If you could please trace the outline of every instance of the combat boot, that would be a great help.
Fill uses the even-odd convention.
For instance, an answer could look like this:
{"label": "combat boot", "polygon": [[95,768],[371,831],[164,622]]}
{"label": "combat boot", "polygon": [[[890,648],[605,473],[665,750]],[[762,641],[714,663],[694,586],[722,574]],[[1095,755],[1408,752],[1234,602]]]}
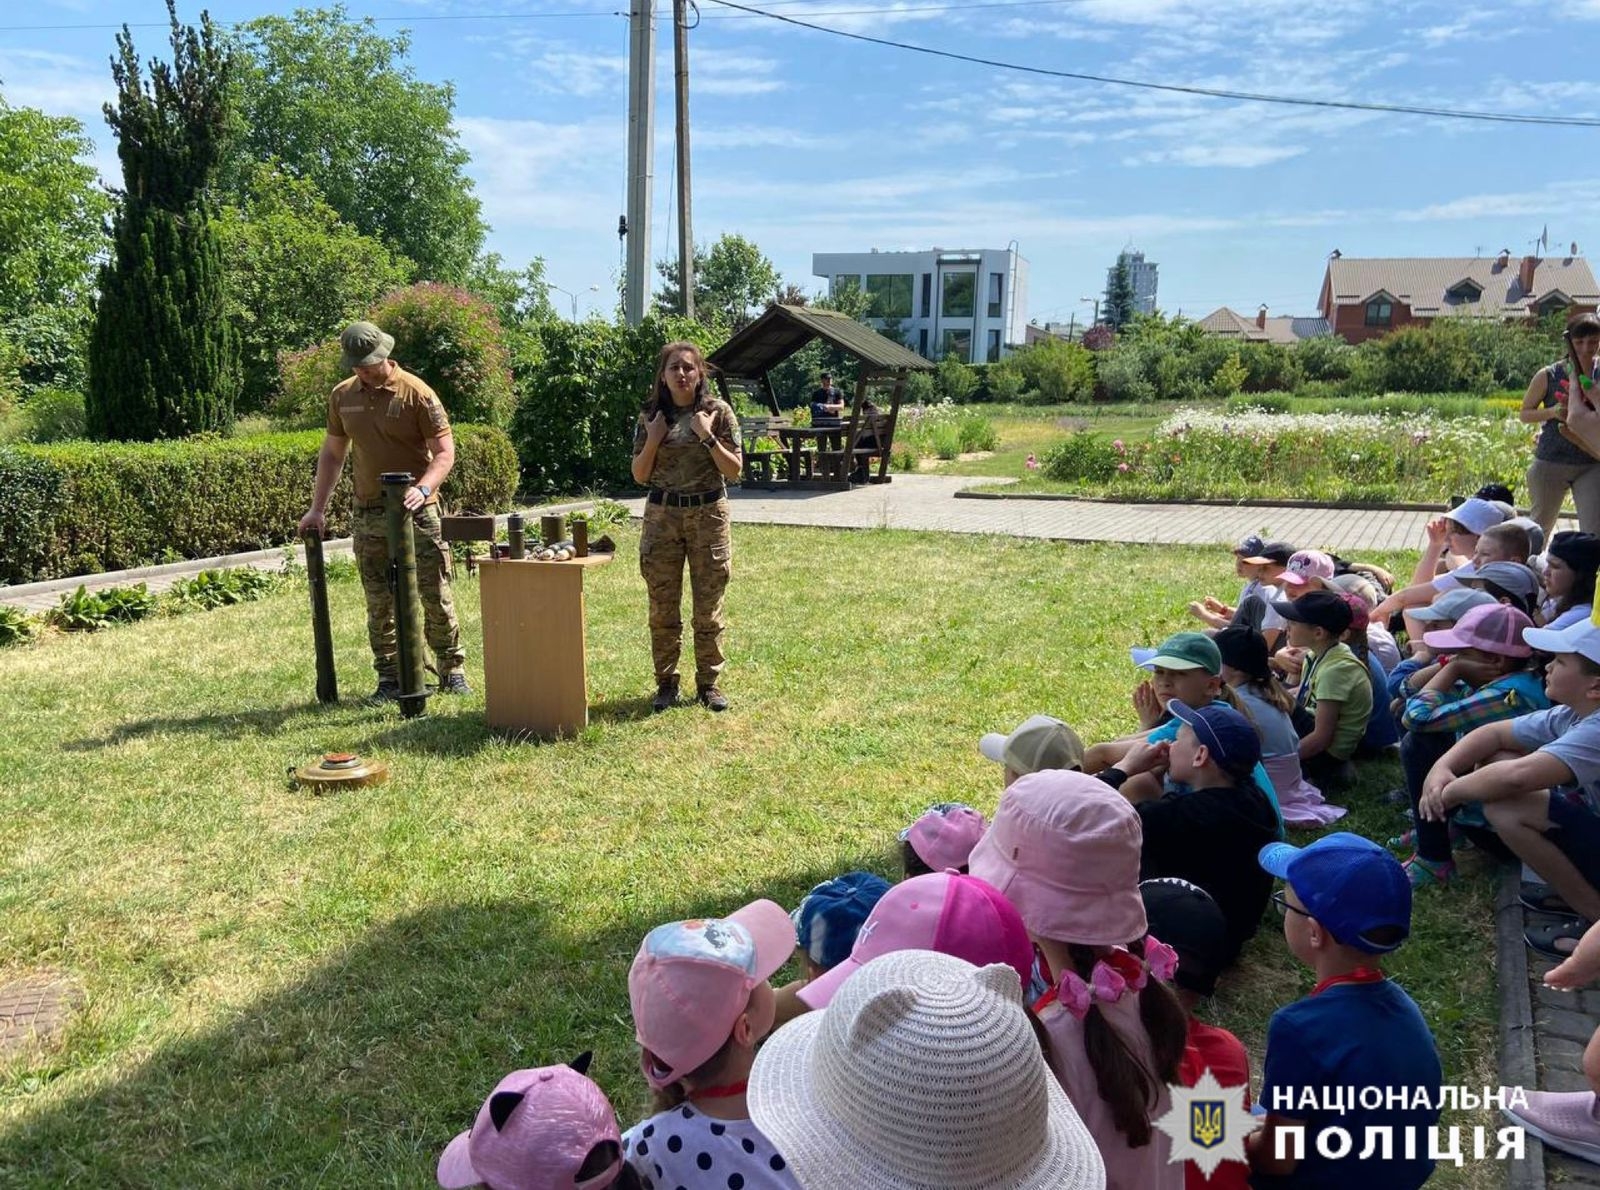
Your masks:
{"label": "combat boot", "polygon": [[661,713],[671,708],[678,702],[680,680],[676,677],[658,683],[658,689],[651,703],[653,713]]}
{"label": "combat boot", "polygon": [[721,712],[728,709],[729,703],[726,697],[715,684],[698,687],[697,700],[713,712]]}
{"label": "combat boot", "polygon": [[376,689],[367,701],[371,703],[380,704],[398,700],[400,696],[400,689],[398,679],[380,678]]}

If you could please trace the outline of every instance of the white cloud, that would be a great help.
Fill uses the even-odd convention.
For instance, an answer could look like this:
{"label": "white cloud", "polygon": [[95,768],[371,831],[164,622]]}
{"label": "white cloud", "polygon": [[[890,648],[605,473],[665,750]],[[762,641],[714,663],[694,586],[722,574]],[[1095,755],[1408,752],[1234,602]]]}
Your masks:
{"label": "white cloud", "polygon": [[744,96],[770,93],[784,88],[786,84],[778,77],[782,65],[777,59],[751,53],[744,49],[714,45],[702,46],[690,45],[690,95]]}
{"label": "white cloud", "polygon": [[1536,189],[1474,194],[1432,204],[1416,210],[1396,212],[1392,217],[1401,222],[1425,222],[1447,220],[1475,220],[1524,215],[1543,217],[1554,214],[1581,213],[1587,215],[1593,210],[1595,189],[1600,186],[1600,178],[1555,182]]}
{"label": "white cloud", "polygon": [[33,107],[54,115],[69,115],[83,120],[91,134],[105,130],[102,117],[102,104],[115,98],[115,89],[108,64],[102,62],[97,64],[75,56],[47,51],[20,49],[0,49],[0,85],[7,102],[15,106]]}
{"label": "white cloud", "polygon": [[473,158],[469,167],[487,220],[499,230],[516,227],[556,230],[595,227],[598,211],[609,211],[618,205],[618,184],[623,175],[625,125],[622,119],[592,119],[568,124],[482,117],[463,117],[457,120],[463,144]]}
{"label": "white cloud", "polygon": [[1301,155],[1307,151],[1304,145],[1271,145],[1247,142],[1229,144],[1213,142],[1205,145],[1183,145],[1173,149],[1150,152],[1122,159],[1124,165],[1174,164],[1193,167],[1255,168],[1271,164]]}

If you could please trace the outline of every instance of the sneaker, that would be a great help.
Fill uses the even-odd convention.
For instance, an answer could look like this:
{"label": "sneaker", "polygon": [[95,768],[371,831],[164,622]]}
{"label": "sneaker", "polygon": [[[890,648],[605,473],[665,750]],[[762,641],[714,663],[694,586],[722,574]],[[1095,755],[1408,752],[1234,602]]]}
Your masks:
{"label": "sneaker", "polygon": [[1600,1163],[1600,1104],[1592,1091],[1569,1092],[1526,1091],[1526,1106],[1515,1109],[1508,1107],[1501,1108],[1506,1117],[1552,1148],[1590,1162]]}
{"label": "sneaker", "polygon": [[438,693],[450,695],[467,695],[473,693],[466,679],[464,673],[457,671],[442,678],[439,684]]}
{"label": "sneaker", "polygon": [[1403,864],[1413,889],[1446,885],[1455,873],[1454,861],[1431,861],[1414,854]]}
{"label": "sneaker", "polygon": [[1385,844],[1390,849],[1414,851],[1416,846],[1416,833],[1414,829],[1409,829],[1398,836],[1390,837]]}
{"label": "sneaker", "polygon": [[380,679],[376,689],[367,701],[373,703],[385,703],[398,700],[400,696],[400,688],[397,680],[387,679]]}
{"label": "sneaker", "polygon": [[660,683],[651,704],[653,713],[662,713],[675,705],[678,701],[679,686],[676,680]]}
{"label": "sneaker", "polygon": [[713,712],[721,712],[728,709],[729,703],[726,697],[715,684],[707,686],[703,686],[698,689],[697,700]]}

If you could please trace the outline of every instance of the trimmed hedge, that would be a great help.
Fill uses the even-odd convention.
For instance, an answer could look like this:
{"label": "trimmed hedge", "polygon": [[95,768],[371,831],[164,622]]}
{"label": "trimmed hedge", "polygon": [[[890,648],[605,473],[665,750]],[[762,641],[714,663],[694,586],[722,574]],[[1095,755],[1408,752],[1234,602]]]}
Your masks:
{"label": "trimmed hedge", "polygon": [[[145,444],[70,444],[0,448],[0,580],[12,584],[147,565],[176,557],[197,558],[280,545],[295,539],[299,517],[309,508],[321,431]],[[518,462],[507,434],[487,426],[454,426],[458,460],[440,495],[447,509],[489,512],[508,508],[517,488]],[[329,529],[338,536],[348,532],[350,485],[348,465],[330,504]]]}

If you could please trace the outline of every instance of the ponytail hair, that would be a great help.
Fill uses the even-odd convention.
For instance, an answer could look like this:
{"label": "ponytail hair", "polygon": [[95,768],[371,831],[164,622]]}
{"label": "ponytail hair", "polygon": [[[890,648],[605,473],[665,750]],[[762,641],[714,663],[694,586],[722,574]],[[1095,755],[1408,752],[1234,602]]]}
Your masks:
{"label": "ponytail hair", "polygon": [[[1100,1096],[1111,1108],[1114,1126],[1133,1149],[1149,1144],[1153,1135],[1152,1114],[1164,1085],[1176,1082],[1187,1038],[1187,1017],[1177,997],[1167,985],[1151,976],[1138,994],[1140,1021],[1149,1039],[1155,1070],[1150,1070],[1103,1013],[1099,1003],[1091,1003],[1083,1022],[1085,1051]],[[1068,955],[1080,978],[1089,979],[1100,956],[1097,947],[1069,943]],[[1140,939],[1128,948],[1132,954],[1144,961],[1145,939]]]}
{"label": "ponytail hair", "polygon": [[[732,1032],[715,1054],[698,1068],[661,1088],[652,1088],[651,1115],[679,1107],[688,1099],[693,1086],[716,1086],[729,1060],[735,1043]],[[653,1056],[646,1051],[648,1059]]]}

